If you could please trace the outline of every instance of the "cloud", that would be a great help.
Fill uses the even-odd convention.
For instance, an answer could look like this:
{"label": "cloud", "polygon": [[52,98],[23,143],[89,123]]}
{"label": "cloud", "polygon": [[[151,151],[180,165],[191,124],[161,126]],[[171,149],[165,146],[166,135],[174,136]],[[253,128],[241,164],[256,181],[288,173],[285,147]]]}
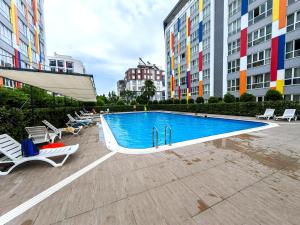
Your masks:
{"label": "cloud", "polygon": [[47,46],[47,52],[49,56],[55,52],[72,56],[81,59],[84,63],[88,72],[94,75],[98,93],[108,93],[108,91],[115,90],[117,80],[123,79],[125,71],[130,67],[136,66],[139,57],[143,57],[146,61],[150,61],[160,66],[165,67],[164,54],[163,20],[167,15],[178,0],[69,0],[45,0],[45,23]]}

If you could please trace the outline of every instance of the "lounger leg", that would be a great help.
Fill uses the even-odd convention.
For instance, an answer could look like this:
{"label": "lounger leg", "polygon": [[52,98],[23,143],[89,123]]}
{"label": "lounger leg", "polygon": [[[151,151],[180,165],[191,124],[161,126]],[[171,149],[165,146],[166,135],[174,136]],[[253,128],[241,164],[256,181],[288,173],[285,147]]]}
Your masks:
{"label": "lounger leg", "polygon": [[15,164],[13,165],[5,172],[0,171],[0,176],[4,176],[9,174],[17,165],[18,165],[20,164]]}
{"label": "lounger leg", "polygon": [[60,167],[64,164],[67,159],[68,159],[69,155],[66,155],[62,161],[63,162],[57,163],[54,161],[48,158],[43,159],[42,161],[48,162],[50,164],[54,167]]}

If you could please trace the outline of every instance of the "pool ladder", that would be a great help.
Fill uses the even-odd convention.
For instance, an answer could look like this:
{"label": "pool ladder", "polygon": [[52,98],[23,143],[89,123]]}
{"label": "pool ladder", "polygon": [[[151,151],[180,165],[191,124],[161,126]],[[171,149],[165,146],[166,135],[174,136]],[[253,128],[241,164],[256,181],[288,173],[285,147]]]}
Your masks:
{"label": "pool ladder", "polygon": [[[157,147],[159,147],[158,143],[158,139],[159,135],[157,127],[153,126],[152,131],[152,143],[153,147],[159,148]],[[165,141],[164,142],[166,146],[167,143],[167,132],[169,129],[169,146],[173,145],[172,144],[172,131],[171,127],[167,125],[166,127],[165,125],[164,132],[164,137]]]}

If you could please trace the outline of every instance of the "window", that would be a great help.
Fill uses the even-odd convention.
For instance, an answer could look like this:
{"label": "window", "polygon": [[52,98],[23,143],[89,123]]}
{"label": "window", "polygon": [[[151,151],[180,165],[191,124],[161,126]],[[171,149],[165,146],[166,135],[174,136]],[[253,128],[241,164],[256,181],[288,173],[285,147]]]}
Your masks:
{"label": "window", "polygon": [[240,70],[240,59],[238,59],[228,62],[228,73],[232,73],[237,72]]}
{"label": "window", "polygon": [[240,11],[241,7],[241,0],[237,0],[233,1],[233,2],[229,4],[229,17],[233,16],[235,14]]}
{"label": "window", "polygon": [[240,19],[238,19],[229,24],[228,31],[228,35],[230,36],[235,34],[240,31],[241,26],[240,21]]}
{"label": "window", "polygon": [[239,91],[240,89],[240,79],[238,78],[239,79],[228,80],[227,90],[228,92],[233,91]]}
{"label": "window", "polygon": [[203,79],[209,79],[210,75],[210,69],[207,69],[203,70]]}
{"label": "window", "polygon": [[203,65],[206,65],[210,63],[210,53],[206,53],[208,54],[203,55]]}
{"label": "window", "polygon": [[191,48],[191,53],[194,54],[199,52],[199,45],[198,44],[194,46]]}
{"label": "window", "polygon": [[254,31],[248,34],[248,47],[251,47],[259,44],[266,41],[267,40],[271,39],[272,27],[271,23],[270,25],[269,23],[268,25],[264,27]]}
{"label": "window", "polygon": [[288,59],[300,56],[300,39],[296,39],[298,40],[294,40],[290,42],[286,43],[286,59]]}
{"label": "window", "polygon": [[[197,30],[191,34],[191,41],[193,42],[198,40],[198,30]],[[175,52],[177,52],[176,49]]]}
{"label": "window", "polygon": [[198,73],[193,73],[191,76],[192,83],[198,83],[199,79],[199,73],[197,72]]}
{"label": "window", "polygon": [[13,63],[13,55],[0,48],[0,65],[3,67],[12,67]]}
{"label": "window", "polygon": [[[191,27],[194,27],[198,25],[199,23],[199,16],[198,15],[194,17],[191,21]],[[174,29],[175,31],[178,29]],[[175,23],[176,25],[178,24],[176,23]]]}
{"label": "window", "polygon": [[56,67],[56,60],[49,60],[49,66],[53,66]]}
{"label": "window", "polygon": [[269,88],[270,86],[270,73],[264,73],[266,74],[261,74],[250,76],[247,77],[247,89],[252,89]]}
{"label": "window", "polygon": [[249,20],[249,26],[259,21],[272,14],[272,0],[267,0],[266,2],[252,10],[248,12]]}
{"label": "window", "polygon": [[192,70],[198,68],[198,61],[200,60],[196,59],[194,60],[192,60],[191,64],[191,68]]}
{"label": "window", "polygon": [[248,55],[247,60],[248,64],[247,67],[249,68],[256,67],[264,65],[270,64],[271,50],[272,49],[266,49],[266,50],[255,53],[251,55]]}
{"label": "window", "polygon": [[23,4],[22,0],[17,0],[17,7],[22,14],[25,15],[25,7],[26,9],[24,2]]}
{"label": "window", "polygon": [[20,40],[20,52],[26,56],[28,57],[28,48],[27,44]]}
{"label": "window", "polygon": [[206,6],[203,10],[203,18],[205,18],[210,16],[210,5]]}
{"label": "window", "polygon": [[29,21],[32,26],[34,26],[34,19],[33,14],[32,16],[29,12],[28,16],[29,14]]}
{"label": "window", "polygon": [[204,24],[203,25],[203,35],[205,35],[209,33],[210,29],[210,21],[209,21]]}
{"label": "window", "polygon": [[249,0],[249,5],[256,1],[257,0]]}
{"label": "window", "polygon": [[37,56],[36,52],[32,51],[32,61],[35,63],[37,63]]}
{"label": "window", "polygon": [[64,67],[64,61],[63,60],[59,60],[57,61],[58,67]]}
{"label": "window", "polygon": [[286,69],[285,72],[285,85],[299,85],[300,83],[300,68],[289,68],[291,69]]}
{"label": "window", "polygon": [[289,32],[300,28],[300,11],[298,11],[288,16],[287,17],[287,32]]}
{"label": "window", "polygon": [[240,51],[240,39],[238,39],[228,44],[228,55],[230,55]]}
{"label": "window", "polygon": [[208,84],[204,85],[203,86],[203,93],[207,95],[211,94],[210,93],[210,85]]}
{"label": "window", "polygon": [[6,19],[10,21],[10,9],[9,5],[6,4],[4,0],[0,0],[0,12]]}
{"label": "window", "polygon": [[297,95],[293,95],[293,101],[298,102],[300,102],[300,95],[299,94]]}
{"label": "window", "polygon": [[0,24],[0,39],[7,43],[7,44],[11,45],[12,41],[12,32],[6,27],[1,23]]}
{"label": "window", "polygon": [[288,5],[290,5],[300,0],[288,0]]}
{"label": "window", "polygon": [[205,38],[203,41],[203,50],[205,50],[209,48],[210,46],[210,38],[208,37],[209,38]]}
{"label": "window", "polygon": [[25,23],[23,23],[19,18],[18,21],[19,30],[26,38],[27,36],[27,27]]}

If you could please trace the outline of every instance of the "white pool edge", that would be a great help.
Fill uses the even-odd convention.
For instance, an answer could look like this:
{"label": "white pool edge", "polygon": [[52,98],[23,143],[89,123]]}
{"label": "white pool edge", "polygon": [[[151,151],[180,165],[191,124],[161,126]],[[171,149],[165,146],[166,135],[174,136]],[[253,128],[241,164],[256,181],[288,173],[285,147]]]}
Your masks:
{"label": "white pool edge", "polygon": [[[117,152],[125,154],[148,154],[160,152],[164,151],[197,144],[215,140],[234,136],[243,134],[248,133],[264,130],[280,126],[278,124],[265,121],[249,120],[243,120],[234,118],[214,117],[211,118],[217,118],[234,120],[254,122],[259,122],[267,124],[266,126],[231,132],[223,134],[216,135],[185,141],[172,144],[171,146],[167,145],[159,146],[158,148],[152,147],[153,148],[137,149],[125,148],[119,145],[116,140],[112,132],[103,115],[101,115],[101,120],[106,146],[110,151]],[[173,114],[188,115],[192,116],[191,114],[187,114],[174,112],[156,111],[151,112],[160,112]],[[138,112],[128,112],[131,113],[140,113]],[[117,114],[125,114],[123,113],[114,113]]]}

